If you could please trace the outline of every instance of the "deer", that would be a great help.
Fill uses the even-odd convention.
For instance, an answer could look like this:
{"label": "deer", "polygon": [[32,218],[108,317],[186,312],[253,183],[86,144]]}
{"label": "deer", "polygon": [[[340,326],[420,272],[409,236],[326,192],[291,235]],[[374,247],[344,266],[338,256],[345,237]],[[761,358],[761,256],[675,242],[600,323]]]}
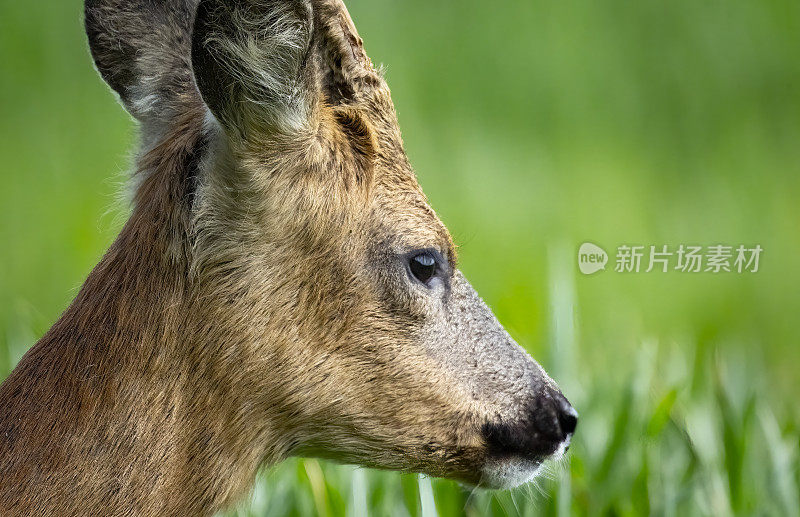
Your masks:
{"label": "deer", "polygon": [[294,456],[441,477],[488,489],[507,489],[533,480],[545,462],[565,454],[577,426],[577,412],[539,364],[509,335],[459,270],[453,239],[426,199],[406,155],[385,74],[373,65],[342,0],[85,0],[85,29],[96,68],[138,125],[140,140],[134,166],[130,217],[63,315],[23,357],[0,387],[0,515],[96,515],[129,516],[214,515],[244,498],[259,471]]}

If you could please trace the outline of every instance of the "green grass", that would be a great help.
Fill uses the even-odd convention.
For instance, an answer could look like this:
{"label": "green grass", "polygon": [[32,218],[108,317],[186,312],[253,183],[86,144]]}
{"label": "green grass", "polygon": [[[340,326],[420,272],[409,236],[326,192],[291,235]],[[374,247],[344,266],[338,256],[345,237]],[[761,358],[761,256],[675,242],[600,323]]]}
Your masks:
{"label": "green grass", "polygon": [[[409,155],[431,200],[459,243],[462,268],[508,329],[553,375],[582,415],[570,456],[534,486],[497,494],[469,491],[447,481],[430,480],[438,515],[798,515],[800,405],[797,401],[800,295],[800,3],[793,0],[566,1],[450,2],[431,0],[351,0],[348,5],[375,62],[386,64]],[[82,35],[79,3],[42,0],[36,5],[0,0],[0,207],[0,379],[59,316],[124,221],[128,209],[118,199],[135,133],[133,125],[94,73]],[[425,479],[295,459],[264,473],[242,515],[420,515],[433,513]],[[765,249],[760,273],[752,275],[618,274],[608,271],[588,278],[576,273],[574,253],[587,239],[611,250],[622,244],[759,244]]]}

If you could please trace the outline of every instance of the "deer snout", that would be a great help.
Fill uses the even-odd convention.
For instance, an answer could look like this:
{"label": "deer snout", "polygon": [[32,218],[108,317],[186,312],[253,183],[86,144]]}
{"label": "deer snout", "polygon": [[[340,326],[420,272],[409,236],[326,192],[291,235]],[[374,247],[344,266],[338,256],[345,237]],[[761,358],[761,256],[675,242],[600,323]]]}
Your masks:
{"label": "deer snout", "polygon": [[578,413],[560,391],[554,388],[546,388],[545,390],[532,396],[519,421],[491,422],[484,425],[483,432],[490,454],[500,457],[518,456],[530,459],[543,460],[550,456],[563,454],[568,448],[570,440],[576,429],[578,420]]}
{"label": "deer snout", "polygon": [[577,426],[578,414],[563,394],[556,388],[548,386],[533,393],[528,400],[521,415],[516,420],[486,423],[482,429],[488,453],[482,474],[481,484],[488,487],[505,489],[516,487],[533,479],[540,471],[543,462],[549,458],[557,459],[566,452]]}

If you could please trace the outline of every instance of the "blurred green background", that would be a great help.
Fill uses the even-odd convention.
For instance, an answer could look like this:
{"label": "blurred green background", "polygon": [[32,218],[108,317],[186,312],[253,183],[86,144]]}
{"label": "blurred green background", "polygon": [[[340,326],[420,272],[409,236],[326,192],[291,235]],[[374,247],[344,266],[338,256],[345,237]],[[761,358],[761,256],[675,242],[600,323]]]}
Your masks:
{"label": "blurred green background", "polygon": [[[582,415],[570,456],[534,485],[503,493],[474,492],[453,483],[297,459],[264,473],[251,499],[232,514],[253,515],[738,515],[798,515],[800,420],[797,371],[800,352],[800,3],[795,0],[511,1],[351,0],[348,4],[374,62],[386,64],[408,152],[429,197],[459,243],[462,269],[515,337],[551,372]],[[127,207],[121,196],[136,129],[93,70],[82,30],[80,2],[0,0],[0,315],[0,380],[59,316],[126,219]],[[585,277],[575,267],[578,245],[594,241],[612,254],[620,244],[762,245],[761,269],[756,274],[615,273],[612,269]]]}

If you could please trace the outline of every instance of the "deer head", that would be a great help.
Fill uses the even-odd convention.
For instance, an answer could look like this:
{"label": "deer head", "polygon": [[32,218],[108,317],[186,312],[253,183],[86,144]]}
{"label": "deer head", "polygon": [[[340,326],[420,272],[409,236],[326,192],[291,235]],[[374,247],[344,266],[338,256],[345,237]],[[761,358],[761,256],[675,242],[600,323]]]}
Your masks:
{"label": "deer head", "polygon": [[[84,432],[85,440],[105,438],[130,454],[123,460],[162,470],[147,487],[168,483],[170,473],[184,472],[189,487],[202,476],[238,475],[250,480],[258,467],[297,454],[374,467],[426,473],[492,488],[512,487],[532,479],[543,461],[564,452],[576,427],[577,414],[544,370],[510,337],[458,269],[455,247],[447,230],[428,203],[406,158],[388,85],[369,60],[347,10],[340,0],[124,0],[87,0],[86,25],[97,68],[142,127],[142,149],[136,176],[134,213],[119,238],[64,318],[21,364],[7,384],[7,393],[24,393],[25,377],[46,376],[41,358],[62,349],[70,364],[108,368],[88,382],[76,382],[54,406],[111,408],[103,419],[88,413],[84,420],[103,427],[102,433]],[[225,500],[232,491],[218,481],[203,490]],[[148,450],[148,439],[164,444],[157,455]],[[23,405],[10,406],[12,415],[24,415]],[[106,405],[96,401],[104,395],[117,397]],[[160,468],[167,460],[184,467]]]}

